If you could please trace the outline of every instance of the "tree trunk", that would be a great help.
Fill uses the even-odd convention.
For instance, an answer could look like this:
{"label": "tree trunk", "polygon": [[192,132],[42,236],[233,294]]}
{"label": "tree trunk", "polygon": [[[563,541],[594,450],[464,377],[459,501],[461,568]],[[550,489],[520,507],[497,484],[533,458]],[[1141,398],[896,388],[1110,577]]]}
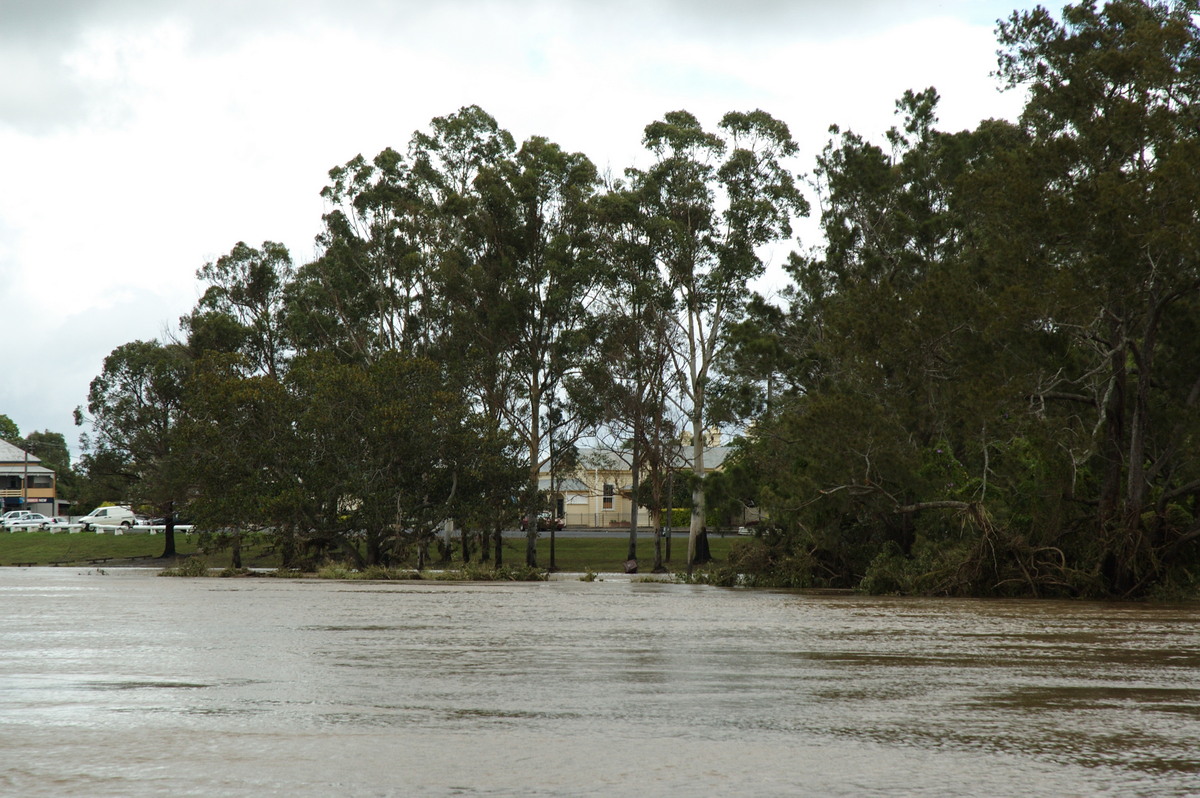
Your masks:
{"label": "tree trunk", "polygon": [[640,470],[640,455],[638,438],[638,431],[635,427],[631,456],[631,487],[632,495],[631,499],[630,526],[626,561],[636,561],[637,531],[639,510],[638,505],[638,498],[640,482],[639,474]]}
{"label": "tree trunk", "polygon": [[661,508],[657,508],[652,514],[651,519],[651,524],[654,530],[654,563],[652,572],[657,573],[661,573],[665,571],[663,556],[662,512]]}
{"label": "tree trunk", "polygon": [[164,550],[161,556],[163,558],[168,558],[176,556],[175,526],[174,507],[174,501],[166,503],[167,511],[165,517],[164,544]]}
{"label": "tree trunk", "polygon": [[[700,559],[700,537],[706,535],[704,526],[705,510],[705,495],[703,487],[703,480],[705,471],[704,460],[704,442],[701,416],[697,414],[692,419],[693,435],[693,470],[695,478],[692,494],[692,507],[688,546],[687,571],[690,576],[694,565],[707,561]],[[708,550],[706,536],[703,545],[704,553]]]}
{"label": "tree trunk", "polygon": [[439,543],[440,559],[442,563],[449,563],[452,558],[452,552],[453,530],[454,523],[453,519],[446,519],[443,523],[442,535]]}
{"label": "tree trunk", "polygon": [[703,528],[697,539],[696,546],[696,555],[695,564],[709,563],[712,559],[706,528]]}
{"label": "tree trunk", "polygon": [[526,532],[526,565],[531,568],[537,568],[536,555],[537,524],[538,520],[539,478],[540,473],[539,462],[541,437],[540,428],[540,414],[541,396],[537,386],[537,374],[536,369],[531,379],[530,404],[531,409],[529,447],[529,495],[527,499],[526,512],[527,523]]}
{"label": "tree trunk", "polygon": [[[666,491],[667,497],[667,509],[666,507],[667,519],[665,525],[665,562],[671,562],[671,549],[673,533],[674,506],[673,477],[674,469],[671,461],[668,462],[667,485]],[[674,455],[673,450],[668,456],[673,459]]]}
{"label": "tree trunk", "polygon": [[[1105,432],[1102,445],[1101,455],[1104,466],[1102,481],[1098,520],[1101,533],[1105,534],[1112,530],[1114,523],[1119,517],[1119,509],[1123,468],[1127,373],[1126,364],[1127,348],[1118,346],[1110,356],[1111,371],[1106,400],[1103,407]],[[1123,334],[1119,325],[1114,324],[1110,332],[1115,339]]]}

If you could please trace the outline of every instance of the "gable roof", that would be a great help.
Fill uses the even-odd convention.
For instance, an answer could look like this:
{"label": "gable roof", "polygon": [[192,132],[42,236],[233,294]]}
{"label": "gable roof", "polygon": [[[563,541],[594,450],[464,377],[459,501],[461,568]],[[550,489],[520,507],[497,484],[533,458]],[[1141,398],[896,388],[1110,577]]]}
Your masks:
{"label": "gable roof", "polygon": [[51,469],[41,465],[41,459],[6,441],[0,440],[0,475],[8,476],[35,475],[52,475],[56,473]]}
{"label": "gable roof", "polygon": [[[591,471],[594,467],[601,470],[622,471],[631,471],[631,453],[625,450],[616,451],[607,449],[588,448],[579,450],[580,471]],[[705,471],[721,467],[732,450],[729,446],[705,447],[704,456]],[[686,445],[675,457],[675,467],[681,469],[692,468],[692,448]]]}
{"label": "gable roof", "polygon": [[19,463],[24,464],[27,460],[30,464],[41,463],[40,458],[6,441],[0,440],[0,463]]}

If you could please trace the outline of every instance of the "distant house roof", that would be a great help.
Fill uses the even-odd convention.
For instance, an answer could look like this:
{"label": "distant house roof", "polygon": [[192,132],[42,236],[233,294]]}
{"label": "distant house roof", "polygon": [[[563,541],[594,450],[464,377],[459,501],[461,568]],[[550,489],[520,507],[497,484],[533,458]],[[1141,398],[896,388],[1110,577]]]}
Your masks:
{"label": "distant house roof", "polygon": [[[625,450],[619,451],[591,448],[579,450],[579,461],[581,470],[589,471],[595,468],[603,470],[620,471],[631,471],[631,453]],[[721,467],[731,452],[731,447],[725,446],[706,447],[704,454],[704,465],[707,470]],[[691,446],[684,446],[677,454],[675,462],[676,468],[687,469],[692,467]]]}
{"label": "distant house roof", "polygon": [[0,475],[8,476],[29,474],[40,475],[52,475],[56,473],[51,469],[41,465],[41,460],[32,454],[6,441],[0,441]]}
{"label": "distant house roof", "polygon": [[32,454],[6,441],[0,440],[0,464],[13,463],[21,463],[22,465],[27,461],[31,464],[41,462],[39,458]]}
{"label": "distant house roof", "polygon": [[[587,491],[588,487],[584,482],[574,477],[559,477],[557,481],[557,490],[564,492],[572,492]],[[551,479],[547,476],[539,477],[539,490],[546,491],[551,490]]]}

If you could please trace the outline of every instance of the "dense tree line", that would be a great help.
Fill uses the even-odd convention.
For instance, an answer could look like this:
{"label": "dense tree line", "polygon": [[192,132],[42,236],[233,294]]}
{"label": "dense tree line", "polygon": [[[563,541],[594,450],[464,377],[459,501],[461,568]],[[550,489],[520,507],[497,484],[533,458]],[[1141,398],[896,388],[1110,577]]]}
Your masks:
{"label": "dense tree line", "polygon": [[1194,589],[1200,529],[1196,444],[1200,354],[1195,333],[1200,299],[1200,148],[1200,54],[1195,3],[1128,2],[1070,5],[1058,21],[1043,9],[1015,15],[1000,25],[999,77],[1029,94],[1017,123],[990,121],[958,134],[936,130],[936,93],[908,93],[897,106],[903,122],[881,146],[841,131],[817,160],[827,245],[819,256],[791,260],[794,288],[784,324],[770,327],[787,394],[764,413],[746,459],[782,533],[777,545],[755,554],[781,578],[929,593],[1135,596],[1166,588]]}
{"label": "dense tree line", "polygon": [[[762,111],[728,113],[713,130],[682,110],[645,127],[648,167],[605,178],[587,158],[537,136],[520,144],[477,106],[434,120],[406,145],[331,169],[318,257],[297,267],[281,244],[238,245],[197,274],[207,288],[176,342],[131,342],[112,353],[88,395],[94,434],[85,462],[92,479],[120,474],[126,496],[187,513],[236,549],[241,529],[270,529],[292,564],[336,556],[372,564],[427,557],[445,519],[459,522],[462,556],[501,561],[500,529],[540,510],[539,473],[569,474],[576,442],[606,433],[627,449],[655,527],[660,525],[682,431],[691,432],[692,512],[687,565],[703,560],[706,518],[753,503],[765,514],[760,533],[728,566],[762,583],[950,594],[1135,596],[1195,588],[1200,556],[1200,463],[1196,456],[1200,299],[1200,43],[1197,2],[1112,1],[1017,13],[999,25],[998,77],[1028,97],[1022,117],[952,133],[938,129],[936,90],[910,91],[896,103],[899,122],[880,143],[835,127],[809,178],[819,203],[823,246],[793,253],[782,303],[752,295],[746,285],[763,272],[763,248],[791,238],[793,221],[810,210],[792,171],[797,149],[785,124]],[[736,455],[721,472],[705,474],[703,432],[719,424],[745,430]],[[537,565],[531,524],[524,562]]]}

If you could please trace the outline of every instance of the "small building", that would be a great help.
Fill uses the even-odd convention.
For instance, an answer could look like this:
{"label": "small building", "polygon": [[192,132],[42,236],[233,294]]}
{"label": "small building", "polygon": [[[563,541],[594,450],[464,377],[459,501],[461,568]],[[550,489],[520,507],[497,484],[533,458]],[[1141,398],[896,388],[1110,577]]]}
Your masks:
{"label": "small building", "polygon": [[[566,526],[596,528],[628,527],[632,502],[632,469],[629,451],[597,448],[579,450],[578,467],[572,474],[563,476],[552,487],[548,473],[540,474],[539,487],[551,500],[553,507]],[[730,451],[729,447],[721,445],[719,436],[712,432],[706,439],[704,462],[706,471],[720,470]],[[685,472],[691,469],[690,436],[676,455],[676,471]],[[639,526],[648,528],[651,523],[649,509],[639,508]]]}
{"label": "small building", "polygon": [[39,458],[25,450],[5,441],[0,441],[0,505],[4,511],[19,509],[31,510],[49,516],[56,516],[58,507],[56,472],[44,466]]}

